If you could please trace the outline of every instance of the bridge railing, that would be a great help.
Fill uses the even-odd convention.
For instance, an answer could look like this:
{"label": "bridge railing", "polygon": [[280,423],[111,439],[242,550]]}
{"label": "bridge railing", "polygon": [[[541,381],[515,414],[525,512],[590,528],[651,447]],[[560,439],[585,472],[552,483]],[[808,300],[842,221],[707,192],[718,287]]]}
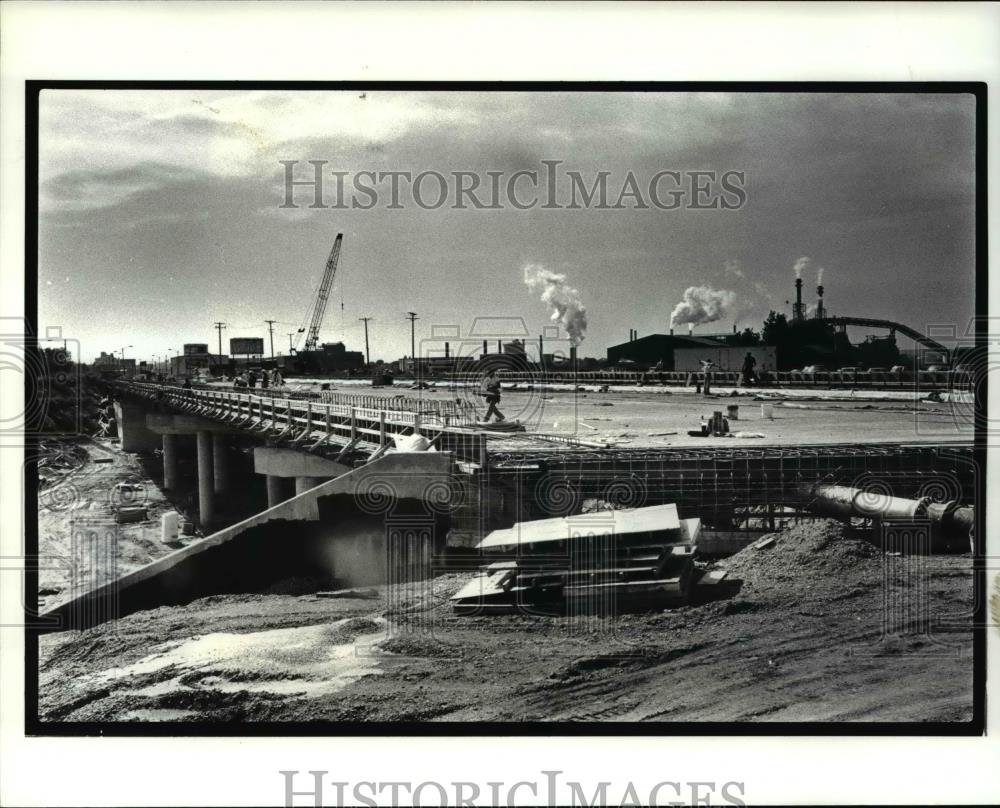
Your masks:
{"label": "bridge railing", "polygon": [[475,410],[454,402],[433,402],[452,406],[423,408],[420,412],[392,408],[400,403],[394,399],[360,396],[353,398],[375,406],[361,406],[351,403],[338,403],[255,393],[193,388],[144,382],[118,382],[119,386],[182,411],[224,422],[305,448],[315,449],[328,442],[330,449],[341,443],[343,454],[361,444],[377,451],[388,447],[394,437],[416,430],[423,432],[444,450],[453,451],[464,460],[479,462],[484,459],[486,435],[461,431],[475,420]]}

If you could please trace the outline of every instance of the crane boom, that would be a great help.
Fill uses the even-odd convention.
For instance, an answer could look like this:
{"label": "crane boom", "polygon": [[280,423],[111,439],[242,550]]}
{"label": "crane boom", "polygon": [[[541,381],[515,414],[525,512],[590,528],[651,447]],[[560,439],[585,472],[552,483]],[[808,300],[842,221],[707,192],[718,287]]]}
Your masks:
{"label": "crane boom", "polygon": [[319,288],[305,342],[305,351],[316,350],[319,336],[319,330],[322,322],[339,261],[343,234],[338,233],[326,264],[321,284]]}

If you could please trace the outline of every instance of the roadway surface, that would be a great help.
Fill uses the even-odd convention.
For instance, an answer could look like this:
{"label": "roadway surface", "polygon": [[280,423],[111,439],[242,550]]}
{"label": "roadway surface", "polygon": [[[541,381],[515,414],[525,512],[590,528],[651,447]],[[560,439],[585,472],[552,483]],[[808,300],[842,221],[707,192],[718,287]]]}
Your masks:
{"label": "roadway surface", "polygon": [[[870,443],[939,443],[971,442],[973,435],[973,404],[969,401],[941,402],[922,400],[904,392],[809,390],[738,390],[719,388],[720,396],[705,397],[687,389],[626,387],[600,393],[595,385],[576,391],[570,385],[529,390],[522,385],[515,389],[504,389],[500,407],[507,419],[519,419],[529,431],[570,437],[586,442],[631,448],[697,446],[719,446],[734,442],[747,446]],[[473,388],[440,386],[415,391],[407,382],[384,388],[373,388],[366,381],[325,381],[333,390],[384,397],[400,396],[435,401],[460,399],[473,402],[482,415],[486,408]],[[714,438],[690,437],[687,431],[699,429],[701,420],[717,409],[725,413],[729,405],[739,406],[739,418],[730,422],[731,431],[743,437]],[[546,442],[526,437],[490,439],[490,450],[534,443],[543,448]],[[287,386],[291,393],[319,391],[320,381],[294,380]],[[761,407],[771,403],[772,418],[764,417]],[[755,398],[760,395],[779,399],[763,402]]]}

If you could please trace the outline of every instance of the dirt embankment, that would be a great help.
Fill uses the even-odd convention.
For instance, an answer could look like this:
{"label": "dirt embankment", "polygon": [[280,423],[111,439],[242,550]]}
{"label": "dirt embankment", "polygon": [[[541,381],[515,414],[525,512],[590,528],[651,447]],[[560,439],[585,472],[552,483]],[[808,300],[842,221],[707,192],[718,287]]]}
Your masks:
{"label": "dirt embankment", "polygon": [[742,584],[725,598],[669,610],[600,620],[587,616],[456,616],[446,599],[468,580],[466,575],[448,575],[387,593],[388,601],[261,595],[206,598],[186,606],[140,613],[84,633],[43,637],[41,669],[42,717],[53,720],[118,720],[479,721],[610,720],[641,721],[894,721],[969,720],[972,707],[971,629],[972,565],[969,556],[891,557],[834,521],[820,521],[776,534],[769,547],[746,549],[719,564]]}

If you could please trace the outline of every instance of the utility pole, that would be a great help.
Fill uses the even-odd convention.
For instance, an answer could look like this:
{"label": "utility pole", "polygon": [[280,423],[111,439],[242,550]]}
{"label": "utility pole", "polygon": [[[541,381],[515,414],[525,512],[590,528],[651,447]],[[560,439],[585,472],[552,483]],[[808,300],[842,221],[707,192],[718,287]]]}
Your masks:
{"label": "utility pole", "polygon": [[273,320],[265,320],[264,322],[268,324],[269,328],[270,342],[270,354],[272,360],[274,357],[273,334],[273,324],[278,321]]}
{"label": "utility pole", "polygon": [[368,325],[369,321],[375,319],[371,317],[362,317],[358,319],[364,323],[365,337],[365,347],[366,365],[370,365],[369,344],[369,338]]}
{"label": "utility pole", "polygon": [[222,351],[221,348],[221,332],[227,325],[223,322],[215,321],[214,326],[218,332],[218,348],[217,363],[221,362]]}
{"label": "utility pole", "polygon": [[417,360],[415,352],[415,320],[419,318],[415,312],[407,312],[406,315],[411,323],[411,358],[414,364],[414,375],[417,376],[419,371],[419,367],[417,364]]}

